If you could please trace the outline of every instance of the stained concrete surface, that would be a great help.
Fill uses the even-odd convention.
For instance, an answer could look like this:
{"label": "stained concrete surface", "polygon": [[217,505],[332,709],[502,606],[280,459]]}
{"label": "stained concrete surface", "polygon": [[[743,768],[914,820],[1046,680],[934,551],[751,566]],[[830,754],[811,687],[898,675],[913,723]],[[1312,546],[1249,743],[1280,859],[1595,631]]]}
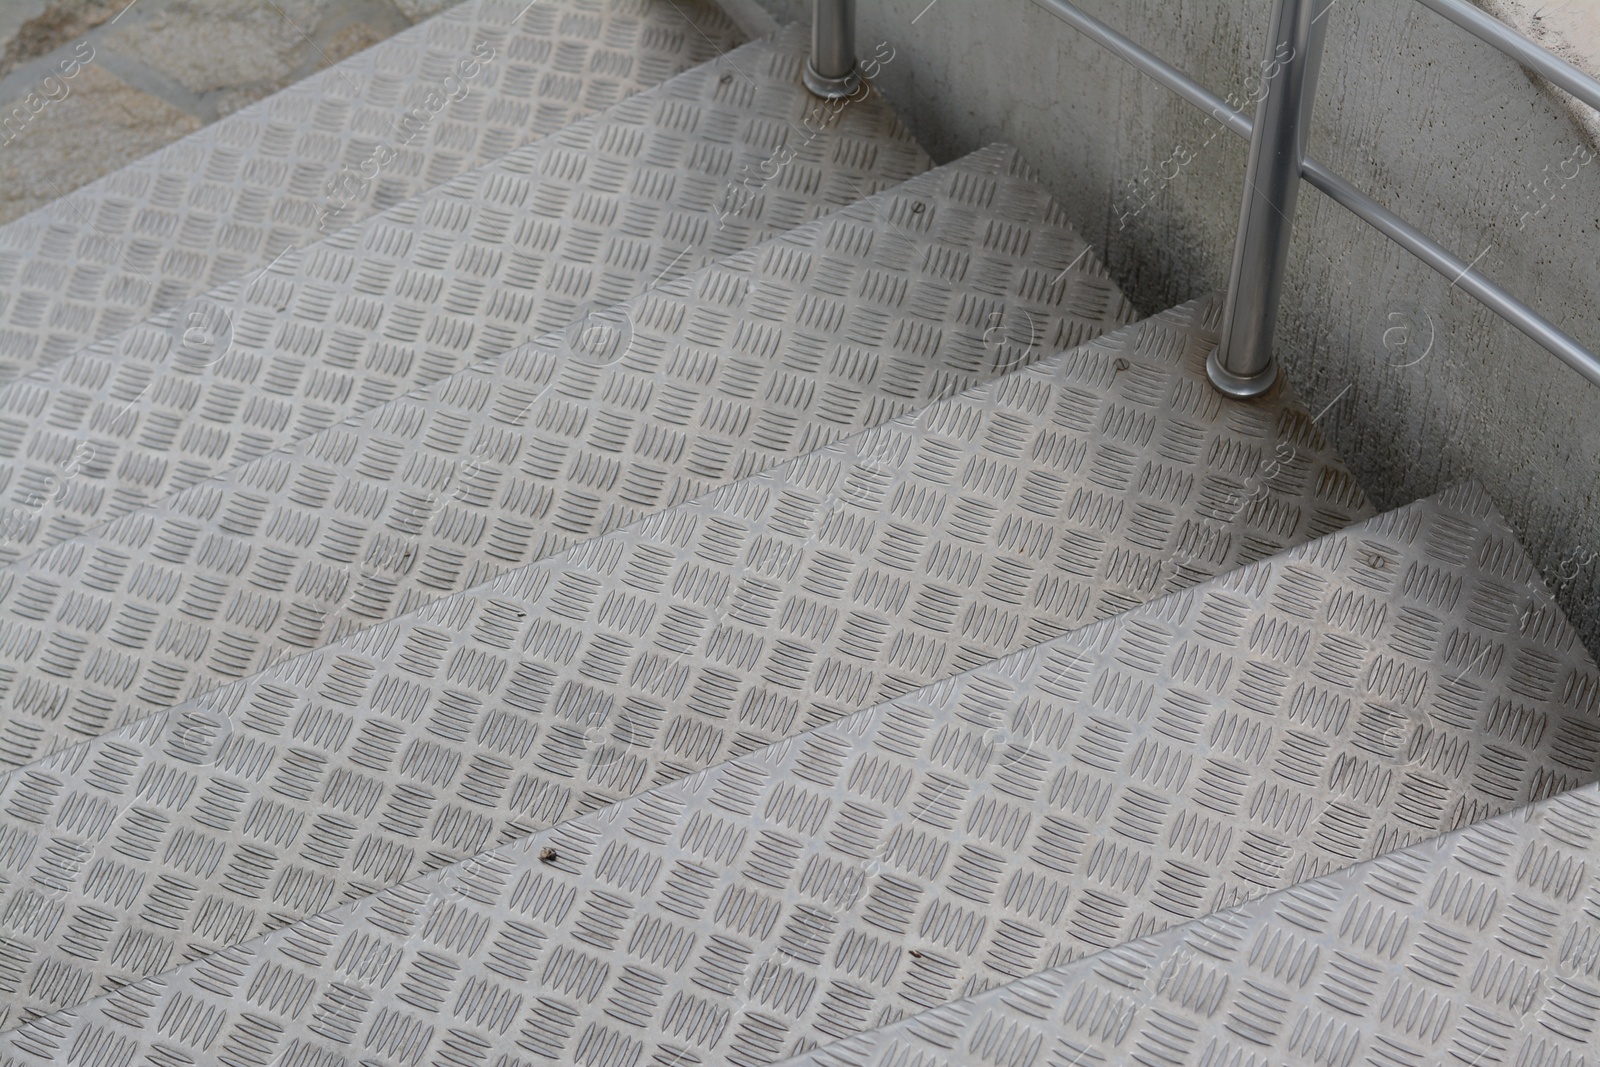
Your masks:
{"label": "stained concrete surface", "polygon": [[[1595,77],[1600,77],[1600,0],[1477,0],[1480,6],[1551,52]],[[1538,79],[1534,79],[1539,88],[1564,106],[1592,140],[1600,141],[1600,115],[1562,91]]]}

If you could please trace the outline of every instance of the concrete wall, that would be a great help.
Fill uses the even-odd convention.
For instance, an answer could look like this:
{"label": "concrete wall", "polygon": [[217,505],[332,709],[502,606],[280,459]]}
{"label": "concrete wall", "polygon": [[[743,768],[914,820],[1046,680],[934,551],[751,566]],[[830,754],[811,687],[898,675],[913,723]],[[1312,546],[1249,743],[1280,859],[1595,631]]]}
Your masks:
{"label": "concrete wall", "polygon": [[[1600,386],[1596,388],[1308,186],[1303,191],[1278,343],[1290,379],[1323,424],[1378,507],[1398,506],[1466,477],[1480,480],[1507,514],[1592,650],[1600,652]],[[882,40],[896,50],[877,83],[940,162],[999,139],[1018,144],[1044,175],[1140,310],[1152,312],[1225,285],[1245,159],[1244,144],[1029,1],[1025,0],[862,0],[859,53],[870,56]],[[1393,0],[1335,0],[1317,108],[1313,154],[1484,271],[1590,347],[1600,350],[1600,159],[1581,165],[1591,145],[1567,105],[1513,64],[1421,6]],[[1221,95],[1245,99],[1246,78],[1262,54],[1270,6],[1263,0],[1080,0],[1080,6],[1193,75]],[[761,0],[781,20],[810,17],[804,0]],[[1130,186],[1143,172],[1152,179],[1137,196]]]}

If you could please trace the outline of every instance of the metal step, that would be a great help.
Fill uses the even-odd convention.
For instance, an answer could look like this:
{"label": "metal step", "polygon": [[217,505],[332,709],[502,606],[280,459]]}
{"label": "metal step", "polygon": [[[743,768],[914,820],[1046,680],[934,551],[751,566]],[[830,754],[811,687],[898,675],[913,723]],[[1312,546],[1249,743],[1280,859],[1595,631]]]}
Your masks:
{"label": "metal step", "polygon": [[[549,1062],[596,1064],[767,1063],[1037,971],[1511,809],[1600,774],[1599,676],[1520,548],[1480,491],[1464,486],[918,691],[97,999],[0,1039],[15,1063],[115,1048],[118,1063]],[[1366,996],[1366,1012],[1402,1027],[1443,1028],[1450,1010],[1426,986],[1470,971],[1489,997],[1532,979],[1514,964],[1525,943],[1593,963],[1587,939],[1553,948],[1554,902],[1570,916],[1583,873],[1567,853],[1593,847],[1584,823],[1555,820],[1516,876],[1539,895],[1522,905],[1485,891],[1508,834],[1471,832],[1451,879],[1420,878],[1413,860],[1386,863],[1373,891],[1445,921],[1407,924],[1378,898],[1357,911],[1330,907],[1326,890],[1310,888],[1273,913],[1311,933],[1336,930],[1351,955],[1319,954],[1282,924],[1223,958],[1250,965],[1240,980],[1202,960],[1165,992],[1215,1033],[1294,1035],[1314,1052],[1347,1048],[1338,1027],[1295,1025],[1282,1000]],[[143,912],[168,927],[201,901],[204,880],[306,894],[363,839],[355,826],[299,843],[301,861],[269,873],[270,854],[290,852],[292,793],[307,794],[322,766],[304,758],[279,770],[276,807],[219,791],[207,805],[257,840],[230,858],[192,838],[188,876],[171,873]],[[1077,1049],[1018,1027],[977,1032],[960,1051],[901,1047],[883,1063],[1072,1063]],[[1171,1062],[1280,1063],[1193,1044],[1163,1003],[1142,1017],[1141,1040],[1095,1062],[1162,1062],[1172,1047],[1195,1052]],[[1109,989],[1081,986],[1060,1008],[1087,1037],[1114,1041],[1135,1021]],[[614,590],[660,575],[666,559],[630,554],[663,520],[617,551]],[[728,571],[733,526],[706,523],[700,544],[705,578]],[[71,848],[58,839],[28,881],[68,880]],[[461,777],[463,795],[503,792],[512,774],[480,768]],[[913,467],[935,484],[947,480],[957,448],[927,450]],[[1495,909],[1510,917],[1483,963],[1466,953]],[[384,817],[420,825],[434,787],[423,786]],[[131,856],[112,877],[97,858],[78,884],[134,884]],[[471,703],[461,700],[434,725],[469,732]],[[911,543],[908,530],[850,555],[866,560]],[[1042,366],[1009,379],[1016,400],[1035,394]],[[642,716],[649,756],[674,736]],[[135,942],[103,920],[92,927],[96,943]],[[448,737],[437,737],[425,762],[442,778]],[[754,593],[728,615],[735,620],[775,601]],[[576,583],[549,590],[550,602],[576,607]],[[90,924],[76,914],[59,918],[85,944]],[[162,849],[153,828],[137,839],[144,856]],[[1381,976],[1409,968],[1414,977],[1398,991]],[[969,417],[948,407],[936,425],[958,427]],[[1467,1035],[1484,1036],[1482,1018],[1462,1018]],[[1431,1063],[1337,1056],[1329,1062]],[[329,813],[362,791],[344,785]],[[749,500],[733,488],[704,503]],[[1390,951],[1404,941],[1417,946],[1407,962]],[[161,792],[182,791],[169,767]],[[60,812],[91,810],[84,795]],[[30,803],[12,790],[7,812]]]}
{"label": "metal step", "polygon": [[280,255],[552,133],[736,46],[742,37],[718,6],[708,0],[470,0],[240,111],[0,229],[0,381],[5,381],[106,338],[210,288],[260,270]]}
{"label": "metal step", "polygon": [[417,393],[0,571],[0,757],[15,766],[528,563],[1089,338],[1130,321],[1132,309],[1013,150],[997,145],[598,315],[622,334],[597,347],[572,327]]}
{"label": "metal step", "polygon": [[1600,1039],[1600,787],[1590,785],[1315,880],[788,1060],[787,1067],[856,1067],[956,1063],[977,1067],[1042,1067],[1060,1064],[1369,1064],[1385,1067],[1419,1064],[1475,1064],[1484,1067],[1572,1067],[1594,1063]]}
{"label": "metal step", "polygon": [[804,33],[788,30],[679,77],[280,261],[258,279],[236,282],[0,390],[0,556],[10,562],[560,328],[594,308],[606,307],[924,171],[930,163],[876,93],[836,110],[819,105],[800,83]]}
{"label": "metal step", "polygon": [[[1248,405],[1223,401],[1204,380],[1220,309],[1215,301],[1165,313],[617,531],[12,773],[0,783],[0,832],[9,891],[0,904],[0,990],[10,1019],[83,1001],[102,988],[153,973],[744,753],[1344,526],[1370,512],[1357,488],[1288,389]],[[36,906],[41,884],[57,895]]]}

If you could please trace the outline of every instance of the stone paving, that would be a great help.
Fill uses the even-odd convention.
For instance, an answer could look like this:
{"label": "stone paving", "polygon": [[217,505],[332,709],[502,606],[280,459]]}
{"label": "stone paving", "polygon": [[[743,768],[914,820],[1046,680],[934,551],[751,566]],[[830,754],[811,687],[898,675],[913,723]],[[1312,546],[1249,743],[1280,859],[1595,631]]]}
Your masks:
{"label": "stone paving", "polygon": [[11,220],[217,119],[453,5],[459,0],[132,0],[0,0],[0,222]]}

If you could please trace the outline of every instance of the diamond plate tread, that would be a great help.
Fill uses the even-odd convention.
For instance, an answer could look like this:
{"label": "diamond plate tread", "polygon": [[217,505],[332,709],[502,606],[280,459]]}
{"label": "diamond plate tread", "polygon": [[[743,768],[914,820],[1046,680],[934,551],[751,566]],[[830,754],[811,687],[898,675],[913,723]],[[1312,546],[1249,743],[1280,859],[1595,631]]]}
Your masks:
{"label": "diamond plate tread", "polygon": [[[15,766],[381,621],[780,462],[1128,322],[1133,310],[1013,150],[997,145],[624,304],[618,321],[632,323],[628,353],[597,367],[564,331],[431,387],[0,572],[0,757]],[[1016,326],[1014,338],[986,326],[991,320]]]}
{"label": "diamond plate tread", "polygon": [[1600,1055],[1600,787],[1590,785],[1219,913],[831,1045],[788,1061],[785,1067],[945,1067],[1049,1067],[1121,1064],[1356,1064],[1395,1067],[1437,1063],[1500,1067],[1584,1067]]}
{"label": "diamond plate tread", "polygon": [[[611,306],[666,278],[695,269],[926,170],[930,163],[876,92],[836,109],[820,105],[799,82],[805,32],[791,29],[705,65],[284,259],[265,274],[229,285],[0,390],[0,559],[15,560],[568,324],[586,305]],[[178,343],[191,314],[223,323],[214,350],[196,351]]]}
{"label": "diamond plate tread", "polygon": [[[355,222],[732,49],[742,38],[720,7],[707,0],[470,0],[231,115],[0,229],[0,381],[5,381],[123,330],[200,292],[265,267],[284,251],[316,240],[322,231]],[[343,165],[359,173],[386,148],[396,155],[373,180],[353,189],[330,189]],[[486,48],[495,50],[473,77],[460,70]],[[439,106],[441,93],[463,93],[456,101]],[[348,204],[325,224],[323,209]],[[429,113],[421,134],[407,138]]]}
{"label": "diamond plate tread", "polygon": [[[2,1046],[18,1063],[115,1048],[118,1064],[404,1062],[557,1062],[595,1065],[765,1063],[1037,971],[1449,830],[1600,774],[1599,676],[1515,540],[1482,493],[1470,487],[1400,510],[859,713],[126,988],[8,1035]],[[1276,985],[1296,979],[1377,1005],[1370,970],[1317,956],[1282,928],[1234,954],[1272,982],[1260,990],[1240,981],[1234,1030],[1291,1032]],[[1422,1029],[1439,1025],[1448,1007],[1421,994],[1437,972],[1470,970],[1469,938],[1415,931],[1420,982],[1387,1010]],[[1407,896],[1487,940],[1476,920],[1494,905],[1464,871],[1451,883],[1401,877]],[[1310,915],[1399,972],[1386,944],[1409,933],[1376,902],[1366,912]],[[1519,977],[1512,960],[1524,939],[1548,939],[1550,907],[1511,908],[1494,968],[1476,973],[1490,987]],[[1536,849],[1525,880],[1571,907],[1579,865]],[[1099,1062],[1160,1062],[1163,1011],[1138,1042]],[[1212,1004],[1229,988],[1226,974],[1211,968],[1182,985],[1179,999]],[[1105,1003],[1075,1001],[1089,1031],[1120,1036],[1126,1016]],[[33,882],[69,877],[59,841]],[[157,915],[174,917],[186,892],[170,880]],[[217,858],[232,883],[265,875]],[[1022,1041],[1065,1065],[1059,1045]],[[989,1031],[984,1056],[1004,1051],[1004,1035]],[[885,1063],[973,1063],[899,1055]],[[1306,1037],[1315,1048],[1337,1037],[1327,1027]],[[1192,1062],[1270,1063],[1240,1055]],[[1594,960],[1593,937],[1569,948]],[[313,874],[284,882],[303,893]]]}
{"label": "diamond plate tread", "polygon": [[[0,900],[0,994],[10,1014],[53,1008],[362,895],[921,686],[1332,530],[1371,512],[1310,418],[1287,391],[1250,406],[1223,401],[1204,379],[1221,303],[1169,311],[617,531],[29,766],[0,780],[0,842],[10,841],[7,896]],[[34,913],[25,896],[37,870],[65,849],[80,877],[49,912]],[[1244,500],[1253,481],[1264,493],[1242,511],[1227,499]],[[1258,477],[1276,451],[1275,477]]]}

